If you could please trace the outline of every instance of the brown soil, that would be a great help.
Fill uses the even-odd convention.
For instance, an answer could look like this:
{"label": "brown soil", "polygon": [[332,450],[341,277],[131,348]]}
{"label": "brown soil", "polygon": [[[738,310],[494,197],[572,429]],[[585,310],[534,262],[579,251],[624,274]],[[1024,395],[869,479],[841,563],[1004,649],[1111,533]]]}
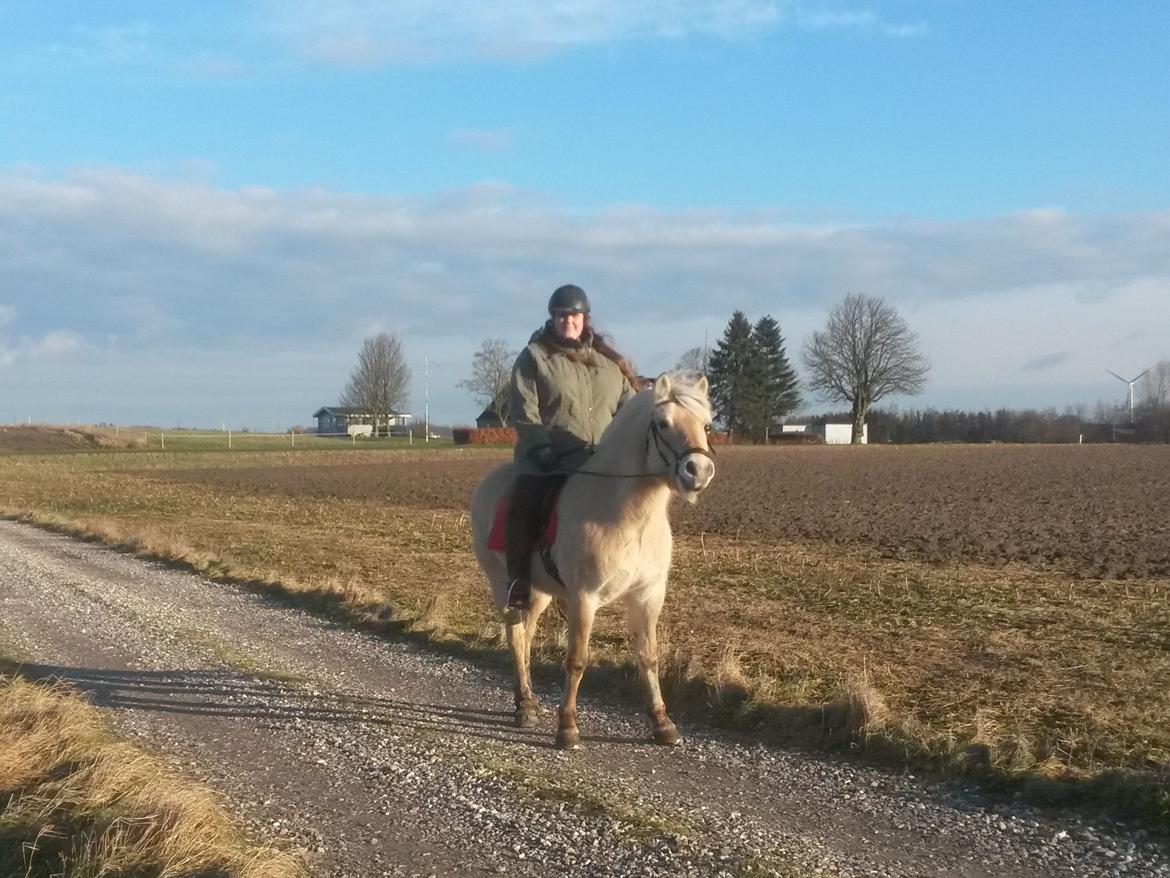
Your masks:
{"label": "brown soil", "polygon": [[126,447],[135,444],[128,432],[118,437],[112,429],[84,427],[71,428],[36,425],[23,426],[0,426],[0,453],[28,453],[32,454],[74,452],[114,447]]}
{"label": "brown soil", "polygon": [[[1170,577],[1170,521],[1164,511],[1170,492],[1170,446],[919,446],[888,448],[729,448],[719,452],[717,478],[698,506],[679,505],[673,517],[678,533],[712,534],[756,540],[834,542],[870,548],[889,558],[933,560],[966,559],[992,563],[1019,562],[1087,578]],[[170,472],[166,478],[221,486],[248,493],[320,499],[339,498],[379,501],[396,507],[466,509],[475,483],[501,459],[442,457],[354,464],[190,470]]]}

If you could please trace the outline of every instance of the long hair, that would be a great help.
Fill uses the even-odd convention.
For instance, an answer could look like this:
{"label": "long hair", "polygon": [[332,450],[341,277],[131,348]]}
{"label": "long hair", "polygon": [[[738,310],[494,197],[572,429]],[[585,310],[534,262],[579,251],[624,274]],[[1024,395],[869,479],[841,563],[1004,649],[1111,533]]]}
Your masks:
{"label": "long hair", "polygon": [[617,365],[622,374],[636,390],[639,386],[632,363],[613,347],[611,339],[593,327],[590,315],[586,312],[583,331],[578,345],[568,344],[557,336],[550,317],[534,337],[549,353],[559,353],[567,356],[576,361],[590,364],[590,351],[600,354]]}

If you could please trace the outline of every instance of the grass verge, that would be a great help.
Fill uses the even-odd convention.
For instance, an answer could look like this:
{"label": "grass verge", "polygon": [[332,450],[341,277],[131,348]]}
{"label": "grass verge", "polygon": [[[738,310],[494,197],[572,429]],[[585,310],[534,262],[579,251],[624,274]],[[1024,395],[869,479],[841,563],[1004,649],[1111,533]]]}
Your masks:
{"label": "grass verge", "polygon": [[140,749],[112,737],[98,711],[67,686],[32,683],[13,675],[0,673],[0,874],[36,878],[73,878],[107,875],[135,878],[197,875],[206,878],[302,878],[308,873],[292,856],[250,843],[232,822],[213,793],[163,766]]}

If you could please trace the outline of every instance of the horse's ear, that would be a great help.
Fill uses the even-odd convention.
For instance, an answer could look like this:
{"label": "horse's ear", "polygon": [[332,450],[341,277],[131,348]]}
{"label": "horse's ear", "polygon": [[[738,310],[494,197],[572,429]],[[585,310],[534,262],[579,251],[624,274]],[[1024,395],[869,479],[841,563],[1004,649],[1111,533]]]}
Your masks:
{"label": "horse's ear", "polygon": [[702,395],[707,396],[709,389],[709,383],[706,375],[701,375],[695,383],[696,388]]}
{"label": "horse's ear", "polygon": [[667,373],[663,373],[655,380],[654,387],[655,399],[656,403],[664,402],[669,399],[671,391],[671,382]]}

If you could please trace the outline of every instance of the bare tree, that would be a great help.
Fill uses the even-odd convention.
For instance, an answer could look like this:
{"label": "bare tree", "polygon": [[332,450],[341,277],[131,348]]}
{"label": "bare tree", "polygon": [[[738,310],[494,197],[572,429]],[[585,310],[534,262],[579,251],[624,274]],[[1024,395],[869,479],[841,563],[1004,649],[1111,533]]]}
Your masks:
{"label": "bare tree", "polygon": [[388,433],[392,415],[401,413],[406,404],[411,373],[406,361],[401,342],[395,333],[383,332],[364,339],[359,355],[359,361],[342,396],[342,405],[368,410],[375,419],[374,429],[377,434],[380,422],[385,421]]}
{"label": "bare tree", "polygon": [[457,386],[473,394],[480,404],[493,410],[498,416],[502,424],[507,426],[511,420],[509,408],[510,398],[510,383],[512,367],[517,355],[503,339],[487,339],[473,356],[471,377],[459,382]]}
{"label": "bare tree", "polygon": [[930,363],[919,351],[917,337],[894,308],[883,300],[858,294],[850,294],[830,312],[825,330],[816,332],[805,341],[802,359],[809,373],[808,384],[824,400],[851,403],[852,442],[857,445],[862,439],[866,414],[870,405],[890,394],[916,394],[922,391]]}
{"label": "bare tree", "polygon": [[1149,406],[1159,411],[1166,409],[1170,402],[1170,360],[1164,359],[1155,364],[1145,375],[1143,385],[1143,401]]}
{"label": "bare tree", "polygon": [[693,347],[684,352],[679,358],[675,368],[681,370],[699,372],[705,374],[709,373],[710,359],[710,351],[700,347]]}

